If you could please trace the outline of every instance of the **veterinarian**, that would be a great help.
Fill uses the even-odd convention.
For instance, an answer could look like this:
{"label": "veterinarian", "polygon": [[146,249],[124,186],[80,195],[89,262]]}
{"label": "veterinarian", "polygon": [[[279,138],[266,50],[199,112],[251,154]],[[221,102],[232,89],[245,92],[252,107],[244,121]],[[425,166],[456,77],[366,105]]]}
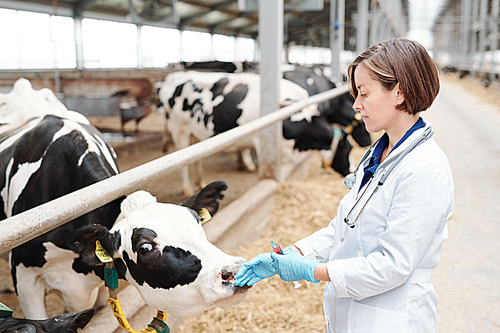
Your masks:
{"label": "veterinarian", "polygon": [[439,92],[438,68],[423,46],[414,41],[397,38],[374,45],[357,57],[348,67],[350,91],[355,100],[353,108],[360,112],[367,130],[373,133],[382,131],[383,135],[365,154],[354,173],[346,177],[345,182],[350,191],[340,202],[336,217],[324,228],[284,249],[283,255],[264,253],[247,262],[237,275],[236,285],[250,285],[277,274],[285,281],[306,280],[312,282],[326,281],[324,293],[324,309],[326,320],[326,332],[368,332],[373,333],[436,332],[438,298],[430,281],[433,271],[439,264],[441,244],[448,238],[447,221],[453,212],[454,190],[452,175],[448,159],[432,137],[432,125],[421,118],[420,113],[428,109]]}

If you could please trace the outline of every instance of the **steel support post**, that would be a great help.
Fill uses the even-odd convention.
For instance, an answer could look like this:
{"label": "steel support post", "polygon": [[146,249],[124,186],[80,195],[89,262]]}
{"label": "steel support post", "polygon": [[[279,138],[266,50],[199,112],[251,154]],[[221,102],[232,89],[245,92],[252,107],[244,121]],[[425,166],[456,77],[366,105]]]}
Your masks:
{"label": "steel support post", "polygon": [[369,6],[368,0],[358,0],[358,18],[356,36],[356,53],[359,54],[363,52],[367,48],[368,18],[368,4]]}
{"label": "steel support post", "polygon": [[379,6],[375,4],[372,1],[372,4],[370,12],[370,20],[369,45],[373,45],[379,42],[380,42],[380,10]]}
{"label": "steel support post", "polygon": [[79,70],[83,70],[84,68],[83,61],[84,63],[83,56],[83,52],[82,31],[82,17],[75,17],[74,20],[74,35],[76,54],[76,69]]}
{"label": "steel support post", "polygon": [[[282,77],[281,67],[282,61],[283,30],[284,0],[269,1],[265,0],[259,0],[259,39],[261,50],[260,64],[261,82],[261,115],[264,116],[278,109],[279,109],[280,81]],[[261,132],[261,161],[259,161],[259,175],[260,179],[271,179],[280,180],[280,149],[276,149],[281,142],[282,132],[282,125],[279,123]]]}
{"label": "steel support post", "polygon": [[500,5],[500,0],[492,0],[491,19],[492,26],[491,27],[491,32],[492,38],[490,42],[490,49],[493,53],[493,64],[494,66],[496,64],[496,60],[495,53],[498,49],[499,31],[499,27]]}
{"label": "steel support post", "polygon": [[331,59],[332,75],[336,78],[341,82],[343,78],[341,73],[340,54],[344,49],[345,19],[345,0],[331,0],[330,5],[330,39]]}
{"label": "steel support post", "polygon": [[469,46],[470,22],[470,10],[471,12],[470,0],[462,0],[461,12],[461,49],[462,63],[468,62]]}

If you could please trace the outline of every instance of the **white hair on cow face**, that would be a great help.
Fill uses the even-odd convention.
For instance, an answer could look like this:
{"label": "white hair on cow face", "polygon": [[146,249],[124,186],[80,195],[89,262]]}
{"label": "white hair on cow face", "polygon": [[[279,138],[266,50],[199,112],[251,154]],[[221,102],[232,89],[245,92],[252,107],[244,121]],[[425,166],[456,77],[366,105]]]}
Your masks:
{"label": "white hair on cow face", "polygon": [[142,209],[148,205],[157,202],[156,197],[145,191],[141,190],[133,193],[126,198],[121,204],[121,211],[125,218],[128,218],[130,214],[134,211]]}

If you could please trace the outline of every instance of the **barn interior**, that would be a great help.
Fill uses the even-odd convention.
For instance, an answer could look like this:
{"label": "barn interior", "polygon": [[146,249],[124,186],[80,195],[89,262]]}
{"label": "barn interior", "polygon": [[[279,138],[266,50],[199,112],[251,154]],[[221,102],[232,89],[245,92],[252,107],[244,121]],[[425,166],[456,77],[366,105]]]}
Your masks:
{"label": "barn interior", "polygon": [[[74,21],[74,63],[69,66],[50,65],[45,68],[27,68],[17,64],[7,68],[0,68],[0,93],[10,92],[15,81],[22,77],[29,79],[35,89],[48,88],[67,106],[95,119],[100,118],[102,129],[120,133],[121,121],[136,118],[136,113],[127,118],[126,110],[133,106],[151,105],[151,112],[139,124],[139,133],[143,132],[143,125],[149,122],[160,133],[164,126],[151,117],[157,85],[171,72],[183,68],[176,65],[178,61],[150,64],[138,48],[134,49],[137,54],[135,64],[122,66],[92,65],[82,48],[83,38],[80,30],[85,19],[132,25],[138,32],[144,27],[174,29],[179,31],[208,33],[212,41],[219,36],[250,39],[256,42],[248,61],[259,63],[260,52],[265,46],[259,38],[258,0],[0,0],[0,9],[32,12],[69,18]],[[499,32],[499,0],[448,0],[438,1],[406,0],[285,0],[283,22],[283,62],[323,65],[341,68],[357,53],[374,43],[392,37],[405,37],[421,28],[430,29],[433,43],[426,45],[444,71],[459,71],[461,75],[475,74],[485,86],[498,84],[499,63],[498,50]],[[119,140],[142,140],[140,148],[144,151],[148,144],[157,150],[148,156],[148,161],[163,155],[157,148],[161,140],[160,136],[142,138],[133,134],[135,123],[129,120],[125,127],[128,136]],[[293,55],[296,50],[320,50],[324,56],[306,61]],[[227,199],[235,199],[259,180],[257,174],[252,174],[239,191],[228,194]],[[207,50],[205,58],[186,61],[204,61],[219,60],[216,50]],[[135,158],[132,151],[113,143],[120,155],[129,154]],[[129,44],[141,45],[139,32]],[[146,161],[135,160],[124,168],[128,169]],[[132,308],[142,301],[131,294]],[[304,201],[299,195],[290,199],[296,204]],[[158,47],[169,44],[169,40],[157,40]],[[182,200],[179,193],[170,194],[177,202]],[[323,182],[325,187],[333,176],[328,174]],[[149,311],[138,309],[146,314],[149,321]],[[224,170],[230,178],[232,170]],[[225,165],[230,165],[232,161],[224,160]],[[344,13],[341,19],[338,12]],[[340,74],[337,79],[344,80]]]}

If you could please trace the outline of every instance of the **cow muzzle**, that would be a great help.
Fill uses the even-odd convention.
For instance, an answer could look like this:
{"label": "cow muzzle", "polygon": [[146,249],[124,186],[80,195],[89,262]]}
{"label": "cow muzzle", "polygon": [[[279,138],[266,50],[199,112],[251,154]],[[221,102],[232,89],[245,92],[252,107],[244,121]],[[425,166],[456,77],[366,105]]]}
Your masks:
{"label": "cow muzzle", "polygon": [[234,283],[237,273],[241,268],[245,262],[245,260],[241,260],[231,264],[223,266],[218,276],[218,278],[222,287],[230,290],[227,290],[233,294],[244,292],[251,287],[246,285],[241,287],[239,286],[235,286]]}
{"label": "cow muzzle", "polygon": [[234,282],[236,278],[236,274],[246,261],[242,260],[236,262],[232,264],[226,265],[222,267],[217,277],[219,285],[226,296],[219,299],[214,303],[216,307],[224,308],[228,308],[233,306],[241,302],[246,296],[246,291],[252,287],[248,286],[235,286]]}

